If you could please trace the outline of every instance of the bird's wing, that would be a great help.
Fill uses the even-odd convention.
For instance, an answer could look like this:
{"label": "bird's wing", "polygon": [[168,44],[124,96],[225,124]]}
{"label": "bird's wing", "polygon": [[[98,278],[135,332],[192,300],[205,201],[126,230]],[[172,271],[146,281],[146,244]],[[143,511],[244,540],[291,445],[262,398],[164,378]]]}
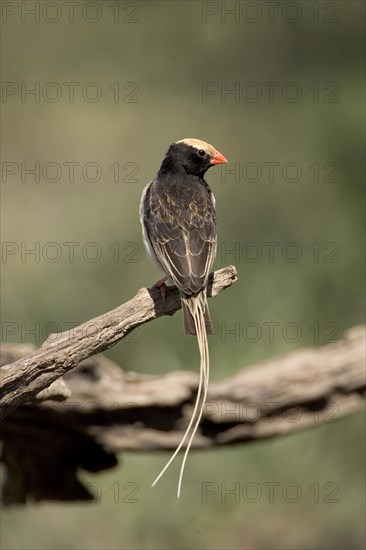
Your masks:
{"label": "bird's wing", "polygon": [[184,192],[173,197],[166,191],[155,191],[152,184],[145,194],[144,217],[143,221],[148,238],[157,260],[165,272],[174,282],[181,291],[188,295],[197,293],[207,285],[207,281],[216,253],[216,220],[214,199],[210,189],[201,185],[191,193]]}

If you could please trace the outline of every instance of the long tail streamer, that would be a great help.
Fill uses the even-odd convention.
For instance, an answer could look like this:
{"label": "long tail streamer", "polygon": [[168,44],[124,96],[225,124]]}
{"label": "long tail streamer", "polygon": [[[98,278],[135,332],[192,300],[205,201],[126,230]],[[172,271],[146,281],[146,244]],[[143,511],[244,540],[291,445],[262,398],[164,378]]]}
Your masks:
{"label": "long tail streamer", "polygon": [[172,463],[189,436],[188,442],[185,450],[180,471],[177,494],[177,498],[179,499],[181,491],[183,477],[186,461],[195,435],[199,426],[203,413],[207,397],[209,378],[209,354],[205,321],[206,298],[206,294],[203,292],[186,300],[187,305],[193,318],[196,331],[200,356],[200,372],[198,390],[192,416],[181,441],[172,456],[152,484],[153,487],[157,483]]}

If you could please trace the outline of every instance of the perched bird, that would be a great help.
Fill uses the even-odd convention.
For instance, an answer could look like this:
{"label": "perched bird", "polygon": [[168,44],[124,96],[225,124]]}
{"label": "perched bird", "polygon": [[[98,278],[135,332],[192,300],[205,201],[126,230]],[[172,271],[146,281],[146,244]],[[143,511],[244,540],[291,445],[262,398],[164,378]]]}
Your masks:
{"label": "perched bird", "polygon": [[185,441],[189,437],[181,467],[178,486],[178,499],[180,494],[184,468],[191,444],[201,419],[207,395],[209,375],[209,357],[207,341],[207,335],[213,332],[207,301],[207,290],[208,278],[216,253],[216,224],[215,199],[211,190],[204,178],[205,172],[213,165],[227,163],[227,159],[210,144],[194,138],[186,138],[170,145],[156,176],[144,189],[140,205],[140,218],[142,226],[144,243],[148,254],[155,264],[165,273],[165,277],[155,284],[161,288],[164,297],[166,292],[165,281],[176,286],[180,292],[183,314],[185,333],[189,335],[197,335],[201,361],[199,385],[195,404],[191,419],[182,440],[172,456],[153,484],[159,480],[179,452]]}

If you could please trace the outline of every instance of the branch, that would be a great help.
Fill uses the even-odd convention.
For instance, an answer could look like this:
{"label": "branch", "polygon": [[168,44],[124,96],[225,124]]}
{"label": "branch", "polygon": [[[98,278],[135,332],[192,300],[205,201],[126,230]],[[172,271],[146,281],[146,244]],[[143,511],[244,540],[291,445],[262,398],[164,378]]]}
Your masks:
{"label": "branch", "polygon": [[[163,376],[156,376],[126,372],[105,357],[97,356],[85,361],[61,379],[72,396],[61,402],[57,402],[58,391],[47,400],[21,406],[0,425],[0,436],[4,442],[3,459],[8,475],[4,498],[7,503],[24,502],[28,499],[82,500],[93,498],[77,479],[78,469],[96,472],[116,465],[116,453],[124,450],[145,451],[174,449],[180,440],[191,415],[197,390],[198,374],[189,371],[169,373]],[[241,370],[235,376],[210,384],[208,399],[201,424],[193,443],[195,449],[257,441],[293,433],[305,428],[338,422],[341,417],[364,410],[363,393],[366,387],[364,364],[365,327],[355,327],[346,332],[341,341],[318,348],[302,349]],[[5,346],[4,353],[7,358],[18,358],[23,353],[29,353],[29,346],[15,345]]]}
{"label": "branch", "polygon": [[[1,368],[1,388],[0,399],[1,419],[19,406],[50,386],[54,381],[72,369],[82,361],[95,354],[107,350],[121,340],[137,327],[145,323],[164,315],[172,315],[181,307],[181,303],[178,290],[174,288],[170,289],[164,303],[158,288],[147,289],[143,288],[129,301],[113,310],[89,321],[69,331],[50,335],[41,348],[27,356]],[[208,297],[213,297],[236,282],[237,278],[235,267],[229,266],[209,275]]]}

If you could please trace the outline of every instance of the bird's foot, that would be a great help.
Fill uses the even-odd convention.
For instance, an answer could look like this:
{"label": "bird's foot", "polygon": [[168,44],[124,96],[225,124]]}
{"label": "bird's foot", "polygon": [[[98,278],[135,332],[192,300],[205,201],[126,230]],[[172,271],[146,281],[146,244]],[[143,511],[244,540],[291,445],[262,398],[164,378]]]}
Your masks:
{"label": "bird's foot", "polygon": [[168,291],[167,286],[165,282],[167,281],[169,277],[167,276],[165,276],[157,281],[153,286],[153,288],[159,288],[160,290],[163,302],[164,304]]}

